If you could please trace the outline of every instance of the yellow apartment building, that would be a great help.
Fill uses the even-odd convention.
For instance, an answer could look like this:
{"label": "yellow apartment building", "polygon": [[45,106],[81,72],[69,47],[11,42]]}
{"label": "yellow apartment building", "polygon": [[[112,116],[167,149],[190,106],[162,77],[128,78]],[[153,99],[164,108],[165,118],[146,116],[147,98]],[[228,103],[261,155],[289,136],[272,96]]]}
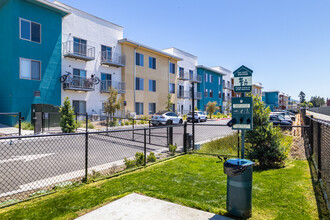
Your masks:
{"label": "yellow apartment building", "polygon": [[138,118],[144,115],[151,115],[166,108],[168,94],[171,94],[171,100],[174,104],[171,110],[176,111],[177,93],[176,89],[177,85],[177,62],[183,59],[150,47],[127,39],[123,39],[118,41],[121,45],[122,54],[126,56],[126,66],[122,68],[122,81],[126,81],[126,92],[123,96],[124,100],[124,110],[126,116],[134,116],[135,113]]}
{"label": "yellow apartment building", "polygon": [[261,97],[262,97],[262,90],[263,88],[261,83],[253,83],[252,86],[252,93],[253,95],[257,95]]}

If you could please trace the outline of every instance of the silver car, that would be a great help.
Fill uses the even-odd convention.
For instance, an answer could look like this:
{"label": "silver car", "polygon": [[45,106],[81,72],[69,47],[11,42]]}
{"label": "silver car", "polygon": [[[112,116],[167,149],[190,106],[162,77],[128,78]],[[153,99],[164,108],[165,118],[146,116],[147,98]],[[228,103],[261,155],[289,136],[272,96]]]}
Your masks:
{"label": "silver car", "polygon": [[[195,121],[199,122],[203,121],[206,122],[207,120],[207,116],[201,111],[196,111],[195,114],[195,118],[194,116]],[[188,122],[192,121],[192,112],[189,112],[187,116],[187,120]]]}
{"label": "silver car", "polygon": [[173,124],[181,124],[183,123],[183,119],[175,113],[170,111],[162,111],[155,114],[151,117],[151,123],[153,126],[160,125],[168,125],[172,121]]}

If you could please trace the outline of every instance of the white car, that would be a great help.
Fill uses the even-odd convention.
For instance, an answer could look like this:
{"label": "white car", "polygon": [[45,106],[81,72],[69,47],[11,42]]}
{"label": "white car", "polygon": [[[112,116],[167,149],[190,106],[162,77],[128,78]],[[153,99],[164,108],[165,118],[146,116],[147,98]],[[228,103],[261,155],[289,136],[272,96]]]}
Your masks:
{"label": "white car", "polygon": [[166,125],[170,124],[170,121],[172,121],[172,124],[181,124],[183,123],[183,119],[175,113],[170,111],[162,111],[155,114],[151,117],[151,123],[153,126],[160,125]]}
{"label": "white car", "polygon": [[[195,114],[195,118],[194,116],[195,121],[199,122],[203,121],[206,122],[207,120],[207,116],[201,111],[196,111]],[[187,120],[188,122],[192,121],[192,112],[189,112],[187,116]]]}
{"label": "white car", "polygon": [[284,120],[289,121],[292,125],[293,121],[290,116],[285,114],[285,112],[271,112],[270,115],[281,115],[281,116]]}

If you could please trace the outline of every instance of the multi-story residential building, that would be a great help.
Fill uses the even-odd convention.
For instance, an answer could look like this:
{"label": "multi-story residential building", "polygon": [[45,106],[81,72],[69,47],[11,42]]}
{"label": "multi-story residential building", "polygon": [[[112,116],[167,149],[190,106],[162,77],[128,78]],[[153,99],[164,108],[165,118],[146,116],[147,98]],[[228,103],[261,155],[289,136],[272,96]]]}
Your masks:
{"label": "multi-story residential building", "polygon": [[262,92],[263,86],[262,88],[262,83],[253,83],[252,86],[252,95],[256,95],[257,96],[262,97]]}
{"label": "multi-story residential building", "polygon": [[[236,93],[233,88],[232,93],[232,97],[240,97],[243,95],[240,93]],[[234,84],[234,77],[231,77],[231,82],[233,86]]]}
{"label": "multi-story residential building", "polygon": [[202,111],[206,111],[206,109],[208,102],[211,102],[216,101],[218,105],[221,112],[223,111],[223,105],[222,107],[223,99],[223,79],[224,73],[219,71],[212,68],[206,67],[202,65],[198,65],[197,68],[197,73],[201,78],[201,83],[197,83],[197,91],[202,93],[202,98],[199,100],[197,100],[197,108]]}
{"label": "multi-story residential building", "polygon": [[136,114],[137,116],[150,115],[161,110],[166,110],[168,93],[171,95],[171,102],[173,103],[172,110],[176,111],[177,95],[177,91],[176,87],[177,83],[177,62],[183,60],[176,56],[127,39],[123,39],[118,41],[120,42],[122,48],[122,52],[126,57],[126,65],[122,70],[122,80],[126,82],[126,92],[123,97],[126,103],[125,110],[126,115],[132,115]]}
{"label": "multi-story residential building", "polygon": [[[191,82],[197,83],[201,83],[201,75],[197,75],[196,67],[197,65],[197,57],[191,54],[176,48],[169,48],[162,51],[182,58],[182,61],[178,61],[177,70],[177,109],[178,114],[182,115],[189,113],[192,109],[192,95],[191,90],[192,86]],[[195,106],[197,106],[197,100],[200,100],[202,97],[202,92],[197,92],[197,84],[195,84],[194,98],[195,100]]]}
{"label": "multi-story residential building", "polygon": [[265,104],[267,108],[269,105],[269,107],[271,111],[278,110],[279,108],[279,91],[267,91],[262,93],[262,100]]}
{"label": "multi-story residential building", "polygon": [[279,93],[279,109],[287,109],[289,104],[289,97],[290,99],[289,95],[283,93]]}
{"label": "multi-story residential building", "polygon": [[[70,12],[64,8],[44,0],[33,1],[19,0],[9,0],[0,2],[0,15],[1,21],[0,30],[0,43],[1,47],[0,54],[1,59],[0,72],[0,76],[3,83],[0,89],[1,99],[0,112],[21,112],[23,117],[29,121],[31,118],[31,104],[49,104],[59,106],[61,103],[59,78],[61,74],[61,33],[62,17]],[[11,117],[1,119],[2,123],[13,125],[18,120]]]}
{"label": "multi-story residential building", "polygon": [[[113,87],[118,90],[119,96],[125,93],[125,83],[121,78],[121,70],[125,65],[125,57],[121,52],[121,46],[117,41],[123,38],[123,27],[97,17],[72,7],[66,5],[56,0],[55,4],[66,8],[71,11],[71,14],[63,18],[62,45],[62,75],[70,74],[66,81],[62,82],[62,102],[67,95],[72,102],[75,112],[102,115],[104,108],[104,103],[108,97],[109,87]],[[118,111],[115,116],[123,116],[122,112]],[[94,83],[95,78],[101,79],[98,84]]]}
{"label": "multi-story residential building", "polygon": [[223,87],[223,99],[222,108],[224,113],[227,114],[231,112],[231,101],[233,88],[232,79],[232,71],[231,71],[220,66],[216,66],[211,68],[222,73],[223,75],[222,81]]}

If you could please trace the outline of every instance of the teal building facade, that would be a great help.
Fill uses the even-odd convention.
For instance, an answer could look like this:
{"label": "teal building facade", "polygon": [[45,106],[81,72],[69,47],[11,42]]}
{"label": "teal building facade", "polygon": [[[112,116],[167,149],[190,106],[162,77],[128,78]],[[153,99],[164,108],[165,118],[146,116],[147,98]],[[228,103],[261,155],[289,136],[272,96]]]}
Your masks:
{"label": "teal building facade", "polygon": [[[48,1],[42,0],[5,0],[0,2],[0,43],[1,47],[0,54],[0,78],[2,85],[0,88],[0,113],[7,112],[11,113],[20,111],[27,122],[31,120],[31,104],[49,104],[57,106],[61,105],[61,86],[60,82],[61,70],[61,53],[62,17],[69,13],[67,10]],[[17,122],[17,118],[5,116],[0,117],[0,123],[13,125]]]}
{"label": "teal building facade", "polygon": [[265,104],[267,108],[268,106],[272,112],[273,111],[279,108],[279,91],[269,91],[267,92],[263,92],[262,95],[262,100]]}
{"label": "teal building facade", "polygon": [[223,112],[223,76],[224,74],[218,71],[202,65],[198,65],[197,68],[197,74],[201,76],[202,80],[202,82],[197,84],[197,91],[202,93],[202,98],[199,100],[197,100],[197,106],[198,110],[205,111],[206,111],[206,107],[208,102],[211,102],[216,101],[219,108],[220,112]]}

